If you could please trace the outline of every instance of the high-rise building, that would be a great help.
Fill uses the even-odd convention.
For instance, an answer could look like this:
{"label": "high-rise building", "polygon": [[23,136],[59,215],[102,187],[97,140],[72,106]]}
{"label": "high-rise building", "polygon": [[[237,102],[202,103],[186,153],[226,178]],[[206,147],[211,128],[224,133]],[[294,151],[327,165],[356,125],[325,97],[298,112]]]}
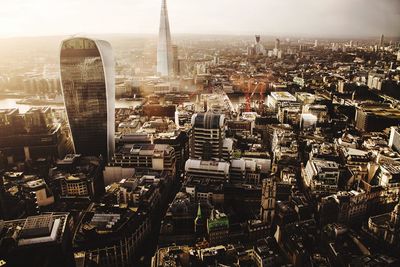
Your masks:
{"label": "high-rise building", "polygon": [[382,48],[384,45],[384,35],[382,34],[380,38],[379,48]]}
{"label": "high-rise building", "polygon": [[260,42],[261,38],[260,35],[255,35],[255,39],[254,50],[255,55],[265,55],[266,53],[266,51],[264,47]]}
{"label": "high-rise building", "polygon": [[279,51],[280,47],[280,40],[277,38],[276,37],[275,44],[275,49],[278,49]]}
{"label": "high-rise building", "polygon": [[171,37],[166,0],[162,0],[162,4],[160,18],[159,35],[158,39],[157,56],[157,73],[162,76],[171,76],[173,73],[173,50],[171,41]]}
{"label": "high-rise building", "polygon": [[77,154],[96,156],[101,155],[110,159],[114,152],[115,143],[114,139],[115,129],[115,81],[114,60],[111,47],[109,43],[105,41],[78,37],[65,40],[62,43],[60,56],[61,80],[65,106],[70,127],[75,150]]}
{"label": "high-rise building", "polygon": [[225,116],[220,114],[216,114],[210,112],[194,114],[192,118],[192,128],[190,140],[190,157],[194,159],[210,160],[213,159],[224,160],[229,161],[232,150],[233,143],[232,139],[225,138],[225,131],[226,125]]}

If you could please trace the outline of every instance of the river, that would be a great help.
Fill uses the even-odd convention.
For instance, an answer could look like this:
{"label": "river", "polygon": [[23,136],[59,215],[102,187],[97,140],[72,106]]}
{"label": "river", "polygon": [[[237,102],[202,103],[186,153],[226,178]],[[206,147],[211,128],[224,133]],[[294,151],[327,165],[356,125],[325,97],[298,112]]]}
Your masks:
{"label": "river", "polygon": [[[20,113],[24,113],[32,107],[32,105],[19,104],[15,103],[20,99],[10,98],[6,98],[8,99],[0,99],[0,109],[20,108],[19,109]],[[125,108],[134,107],[140,104],[142,102],[140,101],[118,100],[116,100],[116,108]],[[245,103],[245,97],[243,96],[229,96],[230,99],[232,103],[235,107],[240,103]],[[59,108],[63,108],[63,105],[46,105],[49,106],[59,109]]]}
{"label": "river", "polygon": [[[24,113],[30,109],[33,105],[18,104],[15,102],[19,100],[20,99],[9,98],[7,99],[0,99],[0,109],[4,109],[19,108],[20,113]],[[120,100],[116,100],[116,108],[125,108],[134,107],[141,103],[141,101],[136,101]],[[54,108],[63,108],[63,105],[48,105],[46,106],[50,106]]]}

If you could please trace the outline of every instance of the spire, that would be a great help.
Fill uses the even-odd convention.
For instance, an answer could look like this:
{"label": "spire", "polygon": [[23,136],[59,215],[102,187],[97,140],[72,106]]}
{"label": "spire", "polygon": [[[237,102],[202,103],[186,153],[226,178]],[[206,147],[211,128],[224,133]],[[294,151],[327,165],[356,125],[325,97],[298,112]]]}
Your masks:
{"label": "spire", "polygon": [[162,0],[160,19],[159,34],[157,52],[157,72],[162,76],[171,76],[173,73],[173,55],[171,39],[170,28],[166,0]]}
{"label": "spire", "polygon": [[202,215],[200,202],[198,203],[197,218],[202,218]]}

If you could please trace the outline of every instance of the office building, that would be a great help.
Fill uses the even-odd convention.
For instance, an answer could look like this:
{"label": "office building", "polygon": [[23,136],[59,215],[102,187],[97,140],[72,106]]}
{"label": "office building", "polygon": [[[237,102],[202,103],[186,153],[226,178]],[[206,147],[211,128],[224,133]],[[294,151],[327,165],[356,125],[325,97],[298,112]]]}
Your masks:
{"label": "office building", "polygon": [[275,212],[276,199],[277,187],[276,181],[272,178],[267,178],[262,181],[262,193],[261,202],[260,217],[263,222],[268,224],[269,226],[273,223]]}
{"label": "office building", "polygon": [[207,221],[207,230],[209,242],[212,245],[222,244],[228,241],[229,235],[229,219],[227,215],[226,214],[213,209],[211,212],[210,217]]}
{"label": "office building", "polygon": [[18,162],[23,162],[27,160],[35,160],[39,158],[52,159],[63,157],[68,151],[68,138],[63,134],[61,124],[53,122],[53,113],[51,108],[47,107],[40,108],[32,107],[26,112],[21,114],[18,109],[0,109],[0,149],[3,153],[6,159],[8,164],[14,164]]}
{"label": "office building", "polygon": [[56,166],[51,172],[51,178],[57,191],[61,200],[66,201],[68,200],[90,202],[88,201],[98,199],[104,192],[104,183],[102,170],[103,166],[99,159],[95,157],[83,157],[80,155],[69,154],[63,159],[57,161]]}
{"label": "office building", "polygon": [[39,216],[30,216],[24,219],[5,221],[0,221],[0,261],[4,261],[5,266],[50,266],[73,267],[75,264],[71,244],[71,232],[68,213],[52,213],[48,214],[43,214]]}
{"label": "office building", "polygon": [[115,83],[114,60],[110,44],[105,41],[85,38],[73,38],[62,41],[60,57],[61,78],[62,88],[68,120],[76,153],[86,156],[101,156],[110,159],[114,152],[115,143],[114,139],[115,125]]}
{"label": "office building", "polygon": [[400,244],[400,202],[395,207],[392,212],[370,217],[368,221],[368,225],[367,230],[369,232],[376,238],[382,242],[388,245],[392,245],[392,246]]}
{"label": "office building", "polygon": [[[192,201],[189,194],[184,192],[179,192],[175,197],[175,198],[170,205],[161,223],[159,242],[160,246],[174,243],[179,245],[182,244],[192,244],[195,240],[195,233],[199,233],[199,235],[204,236],[205,220],[201,210],[200,203],[196,203]],[[197,209],[197,215],[195,214]]]}
{"label": "office building", "polygon": [[316,194],[323,194],[336,193],[338,186],[339,176],[340,172],[339,171],[339,166],[336,162],[323,160],[319,159],[313,159],[308,161],[306,166],[304,170],[304,180],[306,185],[311,188],[312,192]]}
{"label": "office building", "polygon": [[169,171],[173,177],[175,176],[176,170],[176,162],[175,151],[172,146],[165,144],[126,144],[119,148],[111,159],[109,163],[105,168],[104,175],[106,184],[110,184],[112,182],[117,182],[123,178],[127,178],[137,171]]}
{"label": "office building", "polygon": [[389,144],[388,144],[391,148],[400,153],[400,127],[391,127],[390,135],[389,140]]}
{"label": "office building", "polygon": [[285,107],[290,105],[296,103],[296,98],[291,94],[288,92],[283,91],[279,92],[272,92],[270,93],[272,94],[268,95],[267,102],[268,107],[276,111],[278,111],[280,107]]}
{"label": "office building", "polygon": [[207,180],[214,181],[222,183],[229,181],[229,174],[230,164],[226,162],[208,161],[203,161],[190,159],[186,161],[185,168],[185,172],[186,180],[195,180],[202,181]]}
{"label": "office building", "polygon": [[226,123],[224,115],[209,112],[205,113],[198,113],[193,115],[191,120],[192,126],[190,141],[190,157],[195,159],[210,160],[212,159],[229,161],[231,156],[233,143],[232,139],[225,138],[225,133]]}
{"label": "office building", "polygon": [[400,122],[400,110],[396,108],[393,108],[386,104],[365,104],[361,105],[356,109],[355,120],[355,127],[359,130],[365,132],[378,132],[383,130],[392,126],[397,126]]}

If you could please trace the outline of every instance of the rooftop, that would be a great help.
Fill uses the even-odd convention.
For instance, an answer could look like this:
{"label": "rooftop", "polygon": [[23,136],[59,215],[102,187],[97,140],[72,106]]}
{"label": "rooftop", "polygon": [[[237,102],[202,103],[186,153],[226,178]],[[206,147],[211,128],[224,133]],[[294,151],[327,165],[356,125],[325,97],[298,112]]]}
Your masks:
{"label": "rooftop", "polygon": [[284,91],[279,91],[281,92],[271,92],[271,96],[274,98],[279,101],[288,101],[295,102],[296,100],[296,99],[293,95],[288,92]]}

